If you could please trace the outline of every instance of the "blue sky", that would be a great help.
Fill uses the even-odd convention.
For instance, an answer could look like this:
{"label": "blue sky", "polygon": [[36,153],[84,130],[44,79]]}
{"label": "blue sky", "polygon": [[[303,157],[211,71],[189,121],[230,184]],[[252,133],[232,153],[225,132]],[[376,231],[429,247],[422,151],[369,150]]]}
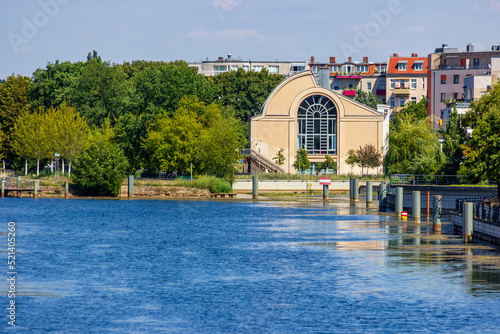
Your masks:
{"label": "blue sky", "polygon": [[425,56],[443,43],[463,51],[469,42],[475,43],[475,50],[490,50],[492,45],[500,43],[500,0],[433,0],[330,1],[324,0],[298,1],[229,0],[192,0],[188,1],[156,0],[135,1],[127,0],[39,0],[27,1],[3,0],[0,6],[0,78],[5,78],[12,73],[31,76],[37,68],[46,66],[47,62],[85,60],[88,53],[95,49],[106,60],[117,63],[139,59],[150,60],[177,60],[196,61],[226,56],[229,52],[235,57],[256,60],[305,60],[313,56],[319,61],[327,61],[329,56],[335,56],[339,62],[351,55],[355,61],[367,55],[370,61],[386,61],[390,54],[397,53],[402,56],[417,53]]}

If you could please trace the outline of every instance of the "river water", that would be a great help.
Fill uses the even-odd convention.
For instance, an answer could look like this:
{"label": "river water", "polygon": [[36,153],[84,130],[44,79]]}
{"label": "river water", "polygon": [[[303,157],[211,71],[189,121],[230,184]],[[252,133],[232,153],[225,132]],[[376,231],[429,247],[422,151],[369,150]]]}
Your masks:
{"label": "river water", "polygon": [[351,205],[343,200],[334,200],[327,204],[311,201],[278,202],[126,200],[95,200],[27,199],[8,198],[0,200],[1,217],[0,226],[1,275],[7,278],[7,228],[9,220],[16,223],[16,328],[7,324],[8,284],[2,279],[0,305],[0,329],[6,332],[39,333],[292,333],[500,333],[500,275],[499,252],[486,244],[463,245],[458,238],[446,234],[451,226],[444,221],[444,235],[433,235],[425,222],[420,225],[394,220],[394,216]]}

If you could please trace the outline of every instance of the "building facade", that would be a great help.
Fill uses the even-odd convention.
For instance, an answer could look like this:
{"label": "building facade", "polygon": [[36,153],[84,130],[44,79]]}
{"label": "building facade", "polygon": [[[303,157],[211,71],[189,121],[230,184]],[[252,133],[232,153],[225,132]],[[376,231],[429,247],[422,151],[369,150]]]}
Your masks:
{"label": "building facade", "polygon": [[411,57],[401,57],[395,53],[389,59],[386,77],[386,100],[392,114],[399,112],[406,105],[410,103],[417,103],[424,98],[426,98],[427,90],[427,57],[418,57],[418,54],[412,54]]}
{"label": "building facade", "polygon": [[240,58],[233,58],[231,54],[227,54],[227,58],[219,57],[218,59],[213,61],[209,60],[189,64],[190,67],[197,68],[198,73],[208,76],[213,76],[230,71],[236,71],[241,68],[247,71],[255,71],[260,72],[262,69],[266,69],[270,73],[278,74],[288,76],[305,70],[308,62],[302,61],[262,61],[244,60]]}
{"label": "building facade", "polygon": [[284,149],[285,163],[282,168],[285,173],[298,173],[293,166],[298,149],[305,149],[308,153],[308,159],[314,164],[325,161],[325,156],[329,154],[337,163],[338,167],[337,174],[346,174],[351,172],[351,167],[346,164],[347,152],[351,149],[355,150],[367,144],[372,144],[382,153],[388,129],[388,115],[356,102],[349,98],[318,85],[312,71],[305,71],[289,77],[284,80],[275,88],[267,99],[259,115],[252,118],[250,122],[250,131],[251,151],[256,152],[257,158],[269,161],[273,159],[281,149]]}
{"label": "building facade", "polygon": [[314,56],[310,58],[309,67],[315,75],[322,69],[326,68],[329,69],[329,75],[330,85],[329,89],[339,94],[349,97],[354,98],[357,89],[374,94],[380,103],[385,103],[386,95],[386,82],[385,77],[387,66],[386,62],[381,62],[377,63],[368,61],[368,57],[363,57],[363,62],[355,61],[353,63],[352,57],[348,57],[348,61],[342,63],[336,62],[336,57],[330,57],[328,63],[315,62]]}
{"label": "building facade", "polygon": [[[467,45],[466,51],[459,52],[457,48],[450,48],[444,43],[441,48],[436,48],[434,53],[428,55],[428,65],[427,78],[429,83],[427,91],[427,95],[429,100],[427,112],[434,129],[439,129],[441,110],[446,108],[446,104],[450,102],[457,101],[461,102],[463,98],[465,79],[472,76],[487,76],[491,75],[492,63],[492,58],[500,56],[500,45],[493,46],[491,51],[474,51],[474,46],[471,44]],[[478,77],[478,83],[482,80]]]}

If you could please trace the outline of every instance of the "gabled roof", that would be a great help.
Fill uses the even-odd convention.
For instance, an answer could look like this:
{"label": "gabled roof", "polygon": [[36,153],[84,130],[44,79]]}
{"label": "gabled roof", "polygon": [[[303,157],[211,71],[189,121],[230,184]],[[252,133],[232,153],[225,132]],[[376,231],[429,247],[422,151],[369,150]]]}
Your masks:
{"label": "gabled roof", "polygon": [[[389,63],[387,67],[387,74],[425,74],[425,76],[427,72],[427,68],[428,58],[427,57],[392,57],[389,59]],[[407,62],[407,67],[405,71],[398,70],[398,63],[404,63]],[[423,69],[417,71],[413,68],[415,63],[423,63]]]}

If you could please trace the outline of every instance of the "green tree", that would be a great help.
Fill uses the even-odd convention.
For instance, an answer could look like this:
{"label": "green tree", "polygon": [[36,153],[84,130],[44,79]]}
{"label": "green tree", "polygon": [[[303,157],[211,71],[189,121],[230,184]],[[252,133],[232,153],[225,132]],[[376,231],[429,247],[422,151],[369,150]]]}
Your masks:
{"label": "green tree", "polygon": [[461,122],[460,117],[455,109],[449,116],[449,121],[446,125],[446,129],[444,132],[443,152],[448,160],[444,166],[445,175],[455,175],[458,171],[464,160],[463,149],[467,134],[466,129],[463,128]]}
{"label": "green tree", "polygon": [[356,152],[354,149],[350,149],[348,152],[348,156],[346,160],[346,162],[350,167],[351,171],[351,175],[354,167],[358,162],[358,155],[357,157]]}
{"label": "green tree", "polygon": [[13,157],[13,152],[10,150],[13,138],[13,130],[16,122],[20,115],[28,113],[31,110],[30,105],[31,101],[30,97],[30,93],[33,87],[31,79],[24,76],[15,76],[13,75],[8,77],[4,82],[0,83],[0,131],[2,131],[4,135],[5,144],[1,153],[9,160]]}
{"label": "green tree", "polygon": [[118,196],[121,186],[127,174],[128,164],[127,160],[122,151],[117,144],[113,142],[114,134],[107,121],[102,129],[96,130],[91,134],[89,147],[75,163],[73,178],[73,182],[83,194],[98,196]]}
{"label": "green tree", "polygon": [[301,172],[301,174],[304,170],[308,170],[310,168],[311,164],[308,158],[308,155],[307,150],[303,149],[299,149],[296,154],[296,158],[293,165],[296,170]]}
{"label": "green tree", "polygon": [[427,118],[427,98],[423,97],[418,103],[411,102],[406,105],[398,114],[405,115],[412,115],[412,117],[416,120],[422,120]]}
{"label": "green tree", "polygon": [[238,149],[245,146],[245,142],[241,140],[238,134],[239,130],[237,120],[233,118],[219,118],[211,123],[209,127],[202,131],[201,135],[197,143],[196,162],[196,170],[203,174],[215,175],[216,177],[223,178],[232,182],[234,181],[234,173],[236,170],[236,165],[239,158],[239,153]]}
{"label": "green tree", "polygon": [[101,58],[94,50],[94,54],[89,54],[87,61],[81,69],[81,74],[67,90],[67,98],[72,106],[84,116],[90,126],[101,126],[108,117],[113,122],[130,107],[130,85],[125,74],[117,68],[113,67],[109,62],[103,62]]}
{"label": "green tree", "polygon": [[[13,131],[13,137],[11,145],[16,154],[26,159],[26,167],[27,165],[27,160],[31,158],[37,160],[37,176],[40,172],[40,161],[51,157],[52,142],[50,138],[51,124],[47,114],[40,111],[33,113],[26,113],[20,116],[14,126]],[[25,172],[27,175],[27,166]]]}
{"label": "green tree", "polygon": [[284,163],[286,159],[283,153],[284,153],[284,148],[280,148],[280,149],[276,155],[273,159],[276,165],[280,166],[281,167]]}
{"label": "green tree", "polygon": [[163,64],[160,66],[151,66],[137,75],[135,80],[135,86],[134,103],[139,112],[146,112],[161,115],[162,111],[166,111],[169,114],[173,114],[175,110],[179,108],[181,99],[186,96],[195,96],[201,101],[207,103],[215,102],[219,92],[219,88],[208,78],[200,74],[197,74],[196,69],[188,67],[187,63],[183,62]]}
{"label": "green tree", "polygon": [[214,83],[220,87],[220,94],[219,98],[220,102],[223,106],[232,106],[235,111],[235,117],[242,120],[247,124],[251,117],[260,111],[265,101],[274,88],[284,79],[284,76],[276,74],[271,74],[265,69],[259,72],[253,71],[246,71],[241,68],[236,71],[231,71],[225,72],[213,77]]}
{"label": "green tree", "polygon": [[318,171],[325,170],[325,174],[328,168],[329,169],[337,170],[337,164],[331,156],[327,155],[325,157],[325,161],[319,163],[318,166]]}
{"label": "green tree", "polygon": [[376,110],[377,108],[378,101],[374,94],[370,92],[366,92],[360,89],[356,89],[356,96],[355,94],[354,100]]}
{"label": "green tree", "polygon": [[430,126],[428,119],[418,119],[413,115],[408,113],[399,114],[391,121],[388,139],[389,145],[387,153],[384,161],[386,168],[387,174],[405,174],[417,172],[420,174],[435,174],[436,172],[444,162],[444,157],[441,151],[437,136]]}
{"label": "green tree", "polygon": [[375,168],[380,166],[382,162],[382,156],[373,144],[367,144],[364,146],[359,148],[356,152],[357,159],[357,163],[362,169],[362,175],[363,173],[363,168],[367,168],[367,173],[369,168]]}
{"label": "green tree", "polygon": [[148,133],[143,145],[144,149],[148,152],[151,158],[151,162],[162,170],[180,173],[186,172],[190,169],[190,165],[194,160],[197,144],[203,128],[193,107],[188,100],[183,100],[174,115],[172,116],[165,112],[152,129]]}
{"label": "green tree", "polygon": [[53,142],[52,154],[57,153],[68,162],[68,177],[71,177],[71,171],[73,162],[84,152],[88,145],[88,136],[90,129],[84,119],[72,108],[63,103],[58,109],[53,109],[48,115],[52,130],[51,138]]}
{"label": "green tree", "polygon": [[465,171],[476,181],[488,179],[497,183],[498,187],[498,196],[500,196],[500,95],[500,83],[493,85],[493,89],[484,95],[477,101],[472,102],[470,111],[465,115],[464,120],[465,126],[472,126],[472,136],[466,139],[465,152],[466,159],[463,167],[461,171]]}

